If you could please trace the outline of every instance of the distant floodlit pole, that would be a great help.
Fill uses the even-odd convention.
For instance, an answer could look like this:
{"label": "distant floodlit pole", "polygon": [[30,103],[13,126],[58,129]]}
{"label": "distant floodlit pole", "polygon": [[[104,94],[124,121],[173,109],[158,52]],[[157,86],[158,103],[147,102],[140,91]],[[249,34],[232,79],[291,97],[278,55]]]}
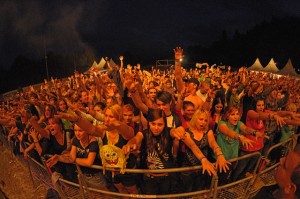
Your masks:
{"label": "distant floodlit pole", "polygon": [[45,39],[44,38],[44,42],[45,54],[45,64],[46,70],[47,80],[49,80],[49,74],[48,70],[47,57],[46,43]]}

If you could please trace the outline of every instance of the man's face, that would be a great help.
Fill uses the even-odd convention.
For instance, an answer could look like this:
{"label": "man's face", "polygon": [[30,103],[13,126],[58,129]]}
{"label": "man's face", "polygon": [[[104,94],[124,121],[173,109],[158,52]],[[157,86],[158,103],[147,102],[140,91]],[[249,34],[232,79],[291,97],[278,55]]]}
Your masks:
{"label": "man's face", "polygon": [[165,112],[166,115],[167,113],[167,116],[170,111],[170,103],[165,103],[159,100],[156,100],[156,105],[157,103],[158,108]]}
{"label": "man's face", "polygon": [[282,189],[290,186],[291,182],[291,176],[296,167],[299,166],[300,162],[300,155],[293,151],[290,151],[286,158],[281,158],[280,160],[280,164],[277,169],[277,172],[275,176],[276,181],[279,187]]}
{"label": "man's face", "polygon": [[88,103],[89,99],[88,93],[86,92],[82,92],[81,97],[82,104],[83,103]]}
{"label": "man's face", "polygon": [[149,97],[151,101],[154,101],[155,97],[157,92],[156,93],[156,89],[149,89]]}
{"label": "man's face", "polygon": [[191,83],[187,83],[186,86],[186,90],[189,94],[190,93],[196,90],[197,86],[195,83],[189,82]]}
{"label": "man's face", "polygon": [[200,88],[200,92],[203,94],[207,94],[208,93],[210,89],[210,85],[208,84],[203,83]]}

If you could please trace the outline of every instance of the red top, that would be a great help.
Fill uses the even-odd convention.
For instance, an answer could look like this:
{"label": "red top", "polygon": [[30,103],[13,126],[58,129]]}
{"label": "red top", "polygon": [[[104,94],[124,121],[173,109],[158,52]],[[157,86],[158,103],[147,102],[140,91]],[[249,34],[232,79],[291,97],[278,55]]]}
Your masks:
{"label": "red top", "polygon": [[[249,116],[249,112],[254,110],[250,110],[247,112],[246,121],[246,126],[247,126],[260,132],[264,133],[265,129],[265,127],[263,121],[264,120],[251,119]],[[251,144],[254,146],[249,146],[248,149],[247,149],[243,147],[242,146],[241,150],[246,151],[252,152],[253,151],[257,151],[263,148],[264,146],[264,140],[262,137],[258,137],[256,141],[256,136],[250,135],[246,135],[244,136],[253,141],[255,142]],[[267,110],[263,112],[267,113],[269,112],[271,112]]]}

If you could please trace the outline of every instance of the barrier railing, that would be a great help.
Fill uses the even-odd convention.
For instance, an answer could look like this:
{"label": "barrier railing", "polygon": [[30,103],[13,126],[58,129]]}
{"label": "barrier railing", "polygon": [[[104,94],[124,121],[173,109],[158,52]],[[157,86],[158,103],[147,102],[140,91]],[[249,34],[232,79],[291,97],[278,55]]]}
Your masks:
{"label": "barrier railing", "polygon": [[[286,153],[293,148],[296,139],[294,135],[294,137],[273,146],[268,150],[265,156],[262,156],[259,152],[252,153],[229,161],[234,165],[248,158],[258,157],[258,160],[253,171],[249,173],[242,179],[226,184],[220,185],[218,177],[213,177],[209,189],[192,192],[184,193],[160,195],[134,194],[126,194],[103,190],[95,189],[87,186],[87,184],[80,169],[78,169],[78,174],[79,184],[68,181],[59,176],[50,176],[46,167],[40,163],[31,158],[27,159],[29,169],[32,176],[33,184],[37,180],[49,188],[55,188],[58,192],[61,198],[105,198],[113,199],[116,198],[214,198],[212,199],[220,198],[233,199],[242,198],[251,198],[264,186],[272,185],[276,183],[274,177],[276,169],[279,163],[275,163],[272,165],[264,165],[268,162],[270,153],[275,150],[283,147],[287,148]],[[155,174],[162,173],[175,173],[189,171],[200,170],[203,166],[194,166],[192,167],[152,170],[144,169],[125,169],[125,172],[139,174],[151,173]],[[93,165],[91,168],[98,169],[102,173],[103,167],[101,166]],[[2,132],[0,135],[0,139],[4,141],[6,138]],[[108,170],[113,171],[113,169],[107,168],[105,169]]]}
{"label": "barrier railing", "polygon": [[295,145],[294,143],[297,139],[299,135],[293,135],[293,137],[283,142],[274,145],[268,149],[265,156],[262,157],[260,162],[259,165],[259,170],[257,175],[253,183],[253,186],[249,189],[248,198],[252,198],[262,187],[266,186],[270,186],[276,184],[275,176],[276,172],[276,168],[279,166],[279,162],[275,162],[269,165],[267,164],[271,162],[270,158],[270,154],[276,150],[278,150],[283,148],[287,149],[283,151],[282,156],[286,156],[289,151],[293,149]]}

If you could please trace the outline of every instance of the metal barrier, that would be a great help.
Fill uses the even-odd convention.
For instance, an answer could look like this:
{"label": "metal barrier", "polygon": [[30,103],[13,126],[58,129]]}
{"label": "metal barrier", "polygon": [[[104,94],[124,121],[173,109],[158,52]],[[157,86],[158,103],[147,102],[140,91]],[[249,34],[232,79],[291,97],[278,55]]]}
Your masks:
{"label": "metal barrier", "polygon": [[238,162],[244,160],[248,158],[252,158],[256,157],[258,160],[253,171],[250,173],[248,172],[246,176],[244,178],[231,183],[220,186],[218,186],[216,191],[217,193],[217,198],[236,199],[240,198],[243,199],[247,197],[248,192],[252,185],[255,178],[259,163],[261,159],[261,154],[258,152],[253,152],[253,153],[242,156],[241,157],[230,160],[230,161],[233,165]]}
{"label": "metal barrier", "polygon": [[[215,198],[216,194],[215,190],[217,186],[218,180],[217,176],[213,176],[211,184],[210,189],[202,190],[193,192],[176,194],[155,195],[139,194],[127,194],[121,193],[102,190],[87,187],[86,183],[83,182],[84,186],[83,189],[88,192],[91,192],[87,195],[97,196],[100,196],[101,198],[105,198],[109,199],[114,198],[124,198],[122,197],[131,198],[181,198],[179,199],[186,198]],[[194,166],[192,167],[176,168],[168,169],[148,170],[150,169],[125,169],[125,172],[132,173],[140,174],[149,173],[149,174],[154,173],[156,174],[161,173],[170,173],[188,171],[192,171],[202,169],[202,166]],[[99,169],[99,172],[102,172],[103,167],[99,166],[93,165],[92,168]],[[113,170],[113,169],[106,168],[106,170],[114,171]],[[83,175],[79,169],[79,175]],[[83,180],[84,182],[84,178],[83,177],[80,181]]]}
{"label": "metal barrier", "polygon": [[[221,198],[231,199],[244,198],[251,198],[264,186],[272,185],[276,183],[274,177],[276,169],[279,163],[276,163],[272,165],[264,165],[265,162],[268,162],[269,154],[274,150],[284,146],[287,147],[286,153],[293,148],[296,139],[299,135],[295,135],[294,137],[289,139],[284,142],[275,145],[270,148],[264,158],[260,153],[256,152],[234,159],[230,160],[231,163],[242,161],[244,159],[251,158],[256,156],[258,159],[254,170],[246,175],[243,179],[223,185],[218,186],[219,182],[218,176],[213,178],[209,189],[186,193],[159,195],[135,194],[128,194],[96,189],[88,187],[84,177],[79,167],[78,174],[79,184],[73,183],[64,179],[60,176],[51,176],[46,167],[35,160],[29,157],[27,161],[31,176],[34,184],[39,186],[36,189],[43,185],[47,186],[49,188],[55,188],[62,198],[75,198],[73,199],[82,198],[101,198],[105,199],[132,198],[187,198],[191,199],[194,198],[214,198],[212,199]],[[202,169],[202,166],[194,166],[192,167],[152,170],[144,169],[125,169],[125,172],[138,174],[151,173],[169,173],[190,171]],[[94,165],[90,167],[98,170],[102,172],[103,167]],[[1,132],[0,137],[1,140],[6,140],[5,136]],[[35,184],[37,179],[40,183],[39,184]],[[108,170],[113,171],[113,169],[107,168],[105,169]]]}
{"label": "metal barrier", "polygon": [[[269,149],[266,153],[266,155],[262,157],[260,162],[259,165],[259,171],[253,183],[253,185],[250,189],[248,194],[248,198],[250,198],[254,197],[257,192],[263,187],[266,186],[270,186],[276,184],[275,176],[277,167],[279,166],[279,162],[274,162],[273,164],[269,165],[267,164],[270,163],[270,155],[274,150],[279,149],[283,147],[286,147],[286,149],[282,155],[286,156],[289,151],[293,149],[294,144],[292,143],[295,141],[295,137],[294,137],[285,141],[272,146]],[[298,138],[298,135],[294,135],[297,136]]]}

